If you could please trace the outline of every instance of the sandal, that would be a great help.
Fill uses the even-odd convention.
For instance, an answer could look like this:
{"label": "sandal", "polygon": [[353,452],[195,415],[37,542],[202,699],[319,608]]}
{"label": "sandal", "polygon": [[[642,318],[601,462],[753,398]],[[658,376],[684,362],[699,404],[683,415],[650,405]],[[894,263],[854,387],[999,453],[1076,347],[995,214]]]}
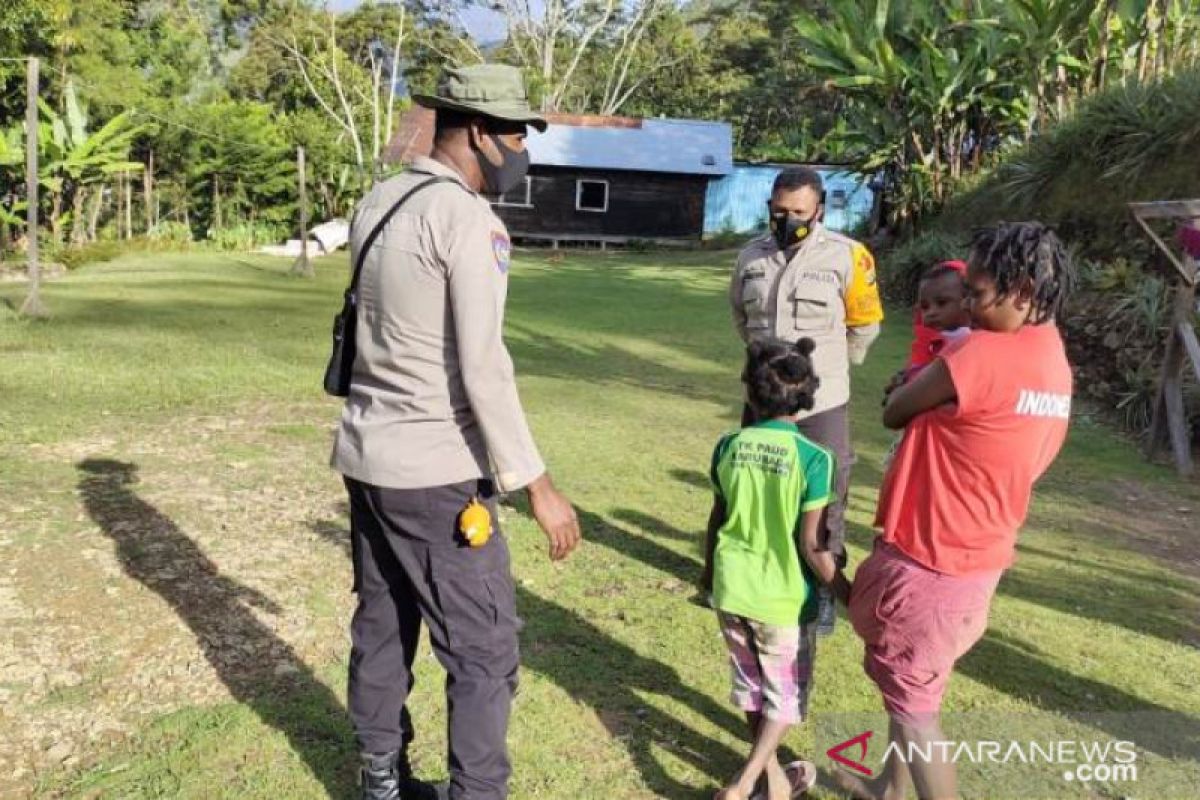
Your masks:
{"label": "sandal", "polygon": [[816,766],[811,762],[799,760],[787,764],[784,768],[792,788],[791,798],[798,798],[805,794],[817,784],[818,772]]}
{"label": "sandal", "polygon": [[[817,767],[811,762],[798,760],[785,765],[784,770],[791,787],[791,799],[800,798],[816,784],[818,776]],[[760,791],[750,796],[749,800],[766,800],[767,795]]]}

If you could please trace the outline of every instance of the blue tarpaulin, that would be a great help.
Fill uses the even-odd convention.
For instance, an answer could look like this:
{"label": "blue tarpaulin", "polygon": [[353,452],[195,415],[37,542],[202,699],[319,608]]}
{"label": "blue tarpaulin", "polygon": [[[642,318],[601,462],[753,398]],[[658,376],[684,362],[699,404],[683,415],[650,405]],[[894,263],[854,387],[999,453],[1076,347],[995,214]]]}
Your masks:
{"label": "blue tarpaulin", "polygon": [[[767,203],[775,177],[784,169],[785,165],[761,165],[735,164],[732,172],[709,183],[706,196],[704,234],[708,236],[723,233],[748,233],[766,229]],[[874,193],[869,185],[870,177],[836,168],[816,167],[824,182],[826,191],[825,224],[831,229],[848,232],[869,219],[874,201]]]}

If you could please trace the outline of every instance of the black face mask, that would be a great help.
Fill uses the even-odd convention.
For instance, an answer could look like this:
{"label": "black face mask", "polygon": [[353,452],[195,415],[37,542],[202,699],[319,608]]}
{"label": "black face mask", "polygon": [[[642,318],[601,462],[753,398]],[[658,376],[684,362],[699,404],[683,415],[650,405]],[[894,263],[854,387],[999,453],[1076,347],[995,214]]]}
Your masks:
{"label": "black face mask", "polygon": [[527,175],[530,165],[530,158],[527,150],[518,152],[509,148],[494,134],[489,134],[490,139],[502,155],[503,161],[499,166],[491,163],[480,150],[476,149],[477,160],[483,174],[486,193],[501,195],[516,187]]}
{"label": "black face mask", "polygon": [[770,214],[770,230],[780,250],[785,251],[800,244],[810,235],[817,219],[816,213],[806,221],[783,211],[783,213]]}

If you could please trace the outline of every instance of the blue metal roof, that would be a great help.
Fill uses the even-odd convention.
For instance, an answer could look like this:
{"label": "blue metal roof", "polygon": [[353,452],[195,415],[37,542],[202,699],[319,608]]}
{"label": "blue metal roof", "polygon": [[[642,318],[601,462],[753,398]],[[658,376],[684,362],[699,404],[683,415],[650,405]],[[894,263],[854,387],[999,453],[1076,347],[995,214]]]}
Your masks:
{"label": "blue metal roof", "polygon": [[541,134],[531,130],[527,144],[533,165],[721,176],[732,172],[732,129],[730,123],[692,120],[662,119],[644,119],[639,126],[580,126],[551,122],[546,131]]}

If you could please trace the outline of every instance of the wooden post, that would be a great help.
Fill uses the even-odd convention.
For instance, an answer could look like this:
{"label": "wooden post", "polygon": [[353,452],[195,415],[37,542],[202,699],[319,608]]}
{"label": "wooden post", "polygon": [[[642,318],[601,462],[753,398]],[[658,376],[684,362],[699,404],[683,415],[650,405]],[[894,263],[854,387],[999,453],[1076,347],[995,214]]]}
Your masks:
{"label": "wooden post", "polygon": [[1196,341],[1191,321],[1196,297],[1196,287],[1182,282],[1175,287],[1173,309],[1160,382],[1159,394],[1155,403],[1148,443],[1148,455],[1153,459],[1161,449],[1163,444],[1169,442],[1178,472],[1185,477],[1195,474],[1183,395],[1183,377],[1188,356],[1193,354],[1193,368],[1200,378],[1200,363],[1194,354],[1189,353],[1189,345]]}
{"label": "wooden post", "polygon": [[154,226],[153,207],[153,183],[154,155],[152,149],[148,155],[147,165],[143,175],[143,200],[144,206],[145,228],[146,234],[149,235]]}
{"label": "wooden post", "polygon": [[125,191],[125,186],[128,180],[128,176],[124,171],[117,174],[117,181],[113,197],[113,211],[116,224],[116,235],[118,239],[128,239],[130,235],[123,211]]}
{"label": "wooden post", "polygon": [[26,149],[27,244],[29,291],[19,313],[31,317],[43,317],[47,314],[40,300],[40,272],[38,241],[39,224],[38,217],[38,114],[37,106],[39,75],[39,58],[33,57],[28,59],[27,70]]}
{"label": "wooden post", "polygon": [[1184,372],[1189,362],[1196,377],[1200,380],[1200,344],[1197,340],[1194,324],[1198,276],[1197,263],[1191,252],[1186,252],[1181,259],[1150,226],[1146,220],[1200,221],[1200,200],[1130,203],[1137,221],[1173,265],[1177,274],[1173,290],[1172,312],[1158,392],[1155,400],[1147,445],[1147,457],[1154,458],[1168,441],[1180,476],[1190,477],[1195,472],[1183,393]]}
{"label": "wooden post", "polygon": [[115,235],[117,239],[123,238],[122,233],[122,220],[120,211],[121,205],[121,173],[114,173],[113,185],[109,198],[111,202]]}
{"label": "wooden post", "polygon": [[213,179],[213,229],[219,231],[222,227],[221,201],[219,177],[219,174],[214,174]]}
{"label": "wooden post", "polygon": [[88,241],[94,242],[97,238],[97,230],[98,221],[102,208],[105,189],[105,184],[102,182],[97,184],[95,192],[92,199],[92,204],[88,219],[87,230],[87,235]]}
{"label": "wooden post", "polygon": [[308,221],[308,202],[306,186],[306,165],[304,148],[301,146],[297,148],[297,160],[299,187],[299,207],[301,252],[292,269],[292,273],[304,277],[315,277],[315,271],[308,255],[307,235]]}
{"label": "wooden post", "polygon": [[132,221],[132,197],[133,193],[132,186],[132,175],[129,173],[124,173],[125,199],[125,209],[124,207],[126,239],[132,239],[134,235]]}

